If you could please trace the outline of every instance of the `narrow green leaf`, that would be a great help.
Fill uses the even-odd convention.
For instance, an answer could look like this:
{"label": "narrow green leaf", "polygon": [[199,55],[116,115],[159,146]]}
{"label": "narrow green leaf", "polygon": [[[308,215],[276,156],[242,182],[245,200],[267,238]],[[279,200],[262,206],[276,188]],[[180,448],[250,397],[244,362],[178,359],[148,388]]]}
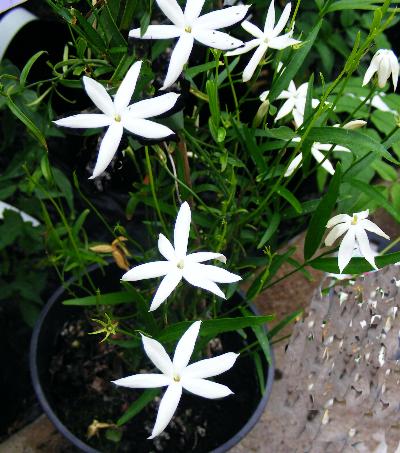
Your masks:
{"label": "narrow green leaf", "polygon": [[46,51],[39,51],[32,56],[25,65],[21,72],[20,79],[21,88],[25,86],[28,75],[33,65],[41,55],[49,53]]}
{"label": "narrow green leaf", "polygon": [[326,225],[337,201],[341,179],[341,166],[338,164],[334,175],[331,181],[327,192],[321,200],[310,221],[309,227],[306,234],[304,245],[304,257],[306,261],[311,258],[319,247],[324,234],[326,230]]}
{"label": "narrow green leaf", "polygon": [[[317,258],[309,263],[313,268],[322,271],[337,274],[341,274],[338,266],[338,258]],[[375,269],[363,258],[357,258],[352,258],[350,262],[343,271],[343,274],[360,274],[365,272],[369,272]],[[400,252],[393,253],[375,257],[375,261],[378,268],[382,268],[388,265],[393,264],[400,262]]]}
{"label": "narrow green leaf", "polygon": [[276,190],[276,193],[286,200],[296,211],[299,214],[303,213],[302,212],[302,206],[299,200],[295,197],[293,193],[291,192],[286,188],[282,186],[278,186]]}
{"label": "narrow green leaf", "polygon": [[263,247],[265,243],[269,240],[276,231],[280,223],[281,218],[279,213],[276,210],[272,215],[270,222],[268,226],[257,247],[259,249]]}
{"label": "narrow green leaf", "polygon": [[127,410],[117,421],[117,426],[122,426],[143,410],[157,395],[161,389],[146,389],[143,393]]}
{"label": "narrow green leaf", "polygon": [[268,339],[270,340],[276,335],[287,325],[291,323],[296,320],[297,317],[302,314],[302,310],[299,310],[292,313],[287,316],[271,329],[268,333]]}
{"label": "narrow green leaf", "polygon": [[114,305],[128,303],[133,303],[133,296],[131,292],[125,291],[121,291],[119,292],[109,293],[105,294],[101,294],[94,296],[86,296],[88,297],[70,299],[63,301],[63,305],[74,306],[86,306],[109,305]]}
{"label": "narrow green leaf", "polygon": [[44,135],[28,116],[23,112],[19,106],[17,106],[10,97],[6,98],[7,105],[12,112],[19,120],[23,122],[28,129],[36,138],[43,147],[47,150],[47,145],[46,140]]}
{"label": "narrow green leaf", "polygon": [[363,193],[368,196],[373,200],[377,202],[379,206],[383,207],[395,219],[400,223],[400,213],[394,207],[375,187],[368,184],[362,181],[354,180],[347,181],[354,187],[358,189]]}
{"label": "narrow green leaf", "polygon": [[311,129],[307,138],[315,142],[334,144],[340,145],[351,149],[357,156],[357,151],[360,149],[373,151],[375,153],[379,156],[383,157],[393,163],[400,164],[387,150],[379,141],[364,133],[358,131],[345,129],[337,127],[316,127]]}
{"label": "narrow green leaf", "polygon": [[[274,316],[245,316],[247,317],[235,318],[224,318],[208,320],[203,321],[200,331],[200,336],[204,337],[207,336],[214,337],[222,333],[259,325],[262,325],[274,319]],[[156,338],[161,342],[168,342],[173,341],[181,337],[182,335],[192,323],[191,321],[183,321],[165,328]]]}

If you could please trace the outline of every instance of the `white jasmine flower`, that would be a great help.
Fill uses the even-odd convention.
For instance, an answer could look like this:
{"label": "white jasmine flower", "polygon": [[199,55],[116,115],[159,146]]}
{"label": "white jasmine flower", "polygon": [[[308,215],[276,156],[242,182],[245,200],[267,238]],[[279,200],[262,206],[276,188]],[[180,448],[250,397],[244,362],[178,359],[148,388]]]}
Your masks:
{"label": "white jasmine flower", "polygon": [[160,139],[175,133],[170,129],[163,125],[147,120],[146,118],[157,116],[166,112],[174,106],[179,95],[174,93],[170,93],[151,99],[145,100],[129,105],[136,86],[142,62],[140,61],[132,65],[122,82],[113,100],[102,85],[91,78],[83,77],[84,85],[86,92],[96,106],[103,113],[99,114],[78,114],[53,122],[60,126],[76,128],[90,128],[109,127],[101,142],[98,158],[91,179],[100,175],[108,166],[116,152],[120,143],[124,129],[136,135],[151,139]]}
{"label": "white jasmine flower", "polygon": [[[304,83],[297,88],[292,80],[289,82],[288,90],[284,90],[276,99],[286,99],[286,100],[278,112],[275,118],[275,122],[289,114],[292,113],[295,123],[296,129],[302,125],[304,121],[304,116],[308,86],[308,82]],[[260,99],[263,103],[267,99],[269,92],[268,90],[260,95]],[[319,99],[312,99],[312,108],[319,106]]]}
{"label": "white jasmine flower", "polygon": [[[398,113],[397,112],[389,107],[384,101],[383,98],[385,97],[385,93],[379,93],[375,95],[371,99],[366,102],[367,105],[370,105],[378,110],[382,111],[383,112],[388,112],[394,114]],[[365,97],[360,97],[360,100],[363,101],[365,100]]]}
{"label": "white jasmine flower", "polygon": [[188,365],[195,346],[200,327],[202,321],[195,321],[183,335],[176,346],[174,357],[172,361],[162,345],[155,340],[142,335],[143,346],[147,355],[162,374],[138,374],[113,381],[117,385],[130,388],[154,388],[168,386],[161,400],[155,424],[150,439],[156,437],[165,429],[172,418],[180,401],[183,389],[202,397],[212,399],[222,398],[234,394],[227,386],[210,381],[206,379],[223,373],[233,366],[239,354],[229,352],[213,358],[207,359]]}
{"label": "white jasmine flower", "polygon": [[23,3],[27,1],[28,0],[1,0],[0,3],[0,13],[2,13]]}
{"label": "white jasmine flower", "polygon": [[339,248],[338,257],[338,263],[341,274],[354,255],[355,250],[358,248],[362,256],[376,269],[378,269],[375,263],[374,254],[369,242],[366,231],[372,232],[389,240],[389,236],[384,233],[376,224],[367,219],[370,210],[366,210],[358,213],[354,213],[350,216],[346,214],[340,214],[335,216],[328,221],[326,228],[331,229],[325,240],[325,246],[331,246],[341,236],[345,233]]}
{"label": "white jasmine flower", "polygon": [[379,49],[375,54],[371,61],[370,65],[367,70],[364,77],[362,86],[365,86],[371,79],[376,71],[378,78],[378,87],[383,88],[391,74],[394,87],[394,91],[396,90],[399,74],[399,64],[398,60],[396,56],[392,50],[384,49]]}
{"label": "white jasmine flower", "polygon": [[9,210],[16,212],[20,215],[23,221],[26,222],[31,223],[33,227],[39,226],[40,222],[35,218],[15,207],[5,202],[1,201],[0,202],[0,219],[4,219],[4,211]]}
{"label": "white jasmine flower", "polygon": [[165,257],[167,261],[159,261],[143,264],[135,267],[122,276],[122,280],[127,281],[135,281],[164,276],[151,304],[150,311],[154,311],[163,303],[176,287],[183,278],[192,285],[209,291],[225,299],[225,295],[215,283],[232,283],[241,280],[241,277],[216,266],[199,264],[205,261],[216,259],[226,264],[226,257],[218,253],[206,252],[198,252],[187,255],[187,248],[190,229],[191,217],[191,212],[188,203],[184,202],[181,206],[177,216],[174,232],[174,247],[171,243],[163,234],[159,234],[158,246],[160,253]]}
{"label": "white jasmine flower", "polygon": [[184,66],[189,59],[193,46],[195,40],[207,46],[222,50],[228,50],[233,49],[243,44],[243,42],[224,33],[216,30],[230,26],[242,20],[246,15],[250,5],[244,5],[234,6],[205,14],[200,16],[205,0],[187,0],[184,12],[175,0],[156,0],[159,7],[167,17],[174,24],[170,25],[150,25],[142,37],[140,28],[129,31],[129,36],[133,38],[148,39],[160,39],[179,38],[179,39],[172,53],[168,70],[162,90],[166,89],[174,83],[182,72]]}
{"label": "white jasmine flower", "polygon": [[[329,173],[333,175],[335,172],[334,168],[332,164],[325,156],[321,151],[327,152],[332,148],[333,144],[322,144],[318,142],[314,142],[311,147],[311,153],[318,163],[322,162],[321,166]],[[292,175],[294,171],[302,165],[302,161],[303,157],[301,151],[292,161],[284,175],[284,177],[288,177]],[[338,145],[333,148],[333,151],[351,152],[348,148]],[[295,137],[292,141],[297,143],[301,141],[300,137]]]}
{"label": "white jasmine flower", "polygon": [[275,26],[275,13],[274,0],[272,0],[269,7],[263,31],[253,24],[248,21],[243,21],[241,25],[244,29],[254,37],[251,41],[247,42],[241,47],[233,51],[227,52],[226,56],[232,56],[244,54],[256,48],[255,52],[243,72],[243,81],[246,82],[251,79],[258,65],[264,56],[268,48],[280,50],[293,45],[298,44],[301,42],[292,38],[293,30],[286,34],[279,36],[288,22],[291,10],[291,3],[287,4],[277,24]]}

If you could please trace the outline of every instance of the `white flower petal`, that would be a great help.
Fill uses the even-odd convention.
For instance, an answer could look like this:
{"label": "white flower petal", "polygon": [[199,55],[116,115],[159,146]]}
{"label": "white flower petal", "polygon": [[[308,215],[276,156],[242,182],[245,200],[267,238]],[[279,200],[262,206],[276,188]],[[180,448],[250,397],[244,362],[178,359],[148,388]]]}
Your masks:
{"label": "white flower petal", "polygon": [[[280,100],[283,99],[288,99],[293,97],[293,93],[291,91],[283,90],[277,97],[276,99]],[[292,83],[291,81],[290,83]]]}
{"label": "white flower petal", "polygon": [[226,52],[226,56],[234,56],[241,55],[250,51],[256,47],[260,45],[261,41],[257,38],[245,43],[244,44],[243,46],[239,47],[238,48],[231,51]]}
{"label": "white flower petal", "polygon": [[384,87],[390,75],[391,71],[390,63],[388,59],[384,58],[381,62],[377,73],[378,75],[378,85],[381,89],[382,88]]}
{"label": "white flower petal", "polygon": [[377,68],[371,63],[371,64],[368,68],[364,76],[362,86],[364,86],[369,83],[374,74],[377,70]]}
{"label": "white flower petal", "polygon": [[327,224],[326,227],[327,229],[331,228],[336,225],[343,222],[347,222],[347,223],[351,222],[352,218],[352,217],[346,214],[338,214],[330,219]]}
{"label": "white flower petal", "polygon": [[356,213],[352,214],[355,215],[356,215],[359,221],[362,220],[366,219],[369,215],[369,209]]}
{"label": "white flower petal", "polygon": [[280,18],[273,31],[274,36],[278,36],[282,31],[286,25],[289,19],[291,11],[291,3],[288,3],[284,9]]}
{"label": "white flower petal", "polygon": [[174,25],[149,25],[145,33],[141,36],[141,28],[134,29],[129,32],[129,37],[139,39],[168,39],[175,38],[181,35],[182,29]]}
{"label": "white flower petal", "polygon": [[158,123],[141,118],[137,118],[132,115],[125,113],[122,118],[122,122],[124,127],[130,132],[134,134],[145,138],[152,139],[159,139],[167,137],[174,134],[174,131],[167,127]]}
{"label": "white flower petal", "polygon": [[246,82],[250,80],[254,74],[255,71],[260,62],[264,56],[268,48],[268,44],[262,43],[255,51],[249,62],[245,68],[243,72],[243,82]]}
{"label": "white flower petal", "polygon": [[200,276],[190,271],[191,266],[186,266],[183,270],[183,277],[186,281],[194,286],[198,287],[211,292],[224,299],[226,299],[225,295],[220,289],[213,281],[207,280]]}
{"label": "white flower petal", "polygon": [[83,81],[86,92],[95,105],[105,114],[112,117],[115,115],[114,105],[111,98],[103,86],[98,82],[88,77],[84,76]]}
{"label": "white flower petal", "polygon": [[321,164],[322,168],[323,168],[329,173],[332,175],[336,172],[335,171],[331,163],[326,157],[323,153],[322,153],[314,146],[311,147],[311,152],[313,156],[317,161],[317,162]]}
{"label": "white flower petal", "polygon": [[378,269],[375,263],[374,253],[373,252],[370,245],[367,234],[366,234],[365,230],[358,225],[358,228],[355,229],[355,232],[358,245],[361,253],[368,262],[376,269]]}
{"label": "white flower petal", "polygon": [[183,377],[184,379],[191,378],[207,378],[211,377],[216,376],[230,369],[235,364],[236,360],[239,355],[232,352],[229,352],[216,357],[199,361],[190,365],[184,370]]}
{"label": "white flower petal", "polygon": [[177,259],[183,259],[186,255],[187,251],[188,241],[190,231],[191,217],[191,212],[189,204],[185,201],[181,206],[178,213],[175,224],[174,233],[174,246]]}
{"label": "white flower petal", "polygon": [[371,221],[367,219],[362,219],[359,223],[359,224],[362,228],[366,230],[374,233],[385,238],[385,239],[390,240],[390,238],[387,234],[383,232],[383,230],[374,223]]}
{"label": "white flower petal", "polygon": [[295,107],[292,111],[292,113],[296,127],[297,130],[303,123],[304,121],[304,110],[300,111]]}
{"label": "white flower petal", "polygon": [[176,347],[174,356],[173,361],[174,372],[180,375],[187,366],[189,362],[194,349],[201,325],[201,321],[197,321],[191,324],[191,325],[182,336],[179,341]]}
{"label": "white flower petal", "polygon": [[155,117],[162,114],[167,112],[173,108],[176,102],[180,95],[176,93],[171,93],[166,94],[149,99],[143,100],[133,104],[128,107],[129,113],[136,118],[141,118],[143,119],[148,118]]}
{"label": "white flower petal", "polygon": [[[341,127],[343,127],[343,129],[352,130],[356,129],[361,128],[367,124],[367,121],[361,120],[352,120],[354,121],[350,121]],[[338,125],[333,126],[335,127],[339,127],[339,123]]]}
{"label": "white flower petal", "polygon": [[227,387],[227,386],[213,382],[203,379],[196,379],[188,379],[183,381],[183,387],[188,391],[192,393],[205,398],[212,399],[222,398],[230,395],[234,393]]}
{"label": "white flower petal", "polygon": [[178,26],[184,26],[184,15],[182,10],[178,4],[176,0],[156,0],[159,7],[171,22]]}
{"label": "white flower petal", "polygon": [[[377,95],[375,95],[372,99],[371,101],[367,101],[367,104],[370,104],[375,108],[384,112],[390,112],[395,113],[383,100],[381,96]],[[364,98],[360,98],[361,101],[365,100],[365,96]]]}
{"label": "white flower petal", "polygon": [[264,34],[257,26],[246,20],[241,23],[242,28],[250,34],[257,38],[262,39],[264,39]]}
{"label": "white flower petal", "polygon": [[192,263],[194,264],[186,265],[185,267],[189,266],[188,272],[199,275],[203,278],[217,283],[235,283],[243,279],[239,276],[219,267],[211,265],[207,265],[196,263]]}
{"label": "white flower petal", "polygon": [[171,378],[173,374],[172,362],[169,356],[164,348],[161,343],[154,339],[142,335],[142,340],[144,349],[146,353],[149,358],[158,369],[167,377]]}
{"label": "white flower petal", "polygon": [[292,175],[297,168],[301,166],[302,162],[302,153],[300,152],[292,161],[286,171],[284,175],[284,177],[288,177]]}
{"label": "white flower petal", "polygon": [[183,33],[179,39],[172,53],[171,58],[166,77],[164,84],[161,90],[165,89],[172,85],[178,78],[182,72],[184,66],[187,62],[190,56],[193,47],[194,39],[192,34],[187,33]]}
{"label": "white flower petal", "polygon": [[293,98],[290,98],[286,100],[278,112],[275,118],[275,122],[284,117],[293,111],[295,104],[295,102]]}
{"label": "white flower petal", "polygon": [[121,83],[118,89],[114,99],[114,104],[116,112],[120,112],[128,106],[130,102],[135,89],[140,72],[142,63],[140,60],[131,66]]}
{"label": "white flower petal", "polygon": [[198,18],[195,23],[195,27],[213,29],[213,30],[228,27],[235,24],[243,19],[246,15],[250,5],[240,5],[236,6],[233,6],[219,10],[208,13]]}
{"label": "white flower petal", "polygon": [[205,0],[187,0],[186,5],[184,12],[185,21],[188,25],[192,25],[194,21],[198,18],[201,12],[205,2]]}
{"label": "white flower petal", "polygon": [[153,388],[162,387],[171,384],[171,378],[162,374],[137,374],[113,381],[111,381],[115,384],[119,386],[131,388]]}
{"label": "white flower petal", "polygon": [[158,248],[161,254],[169,261],[175,261],[176,259],[175,251],[170,241],[161,233],[159,234],[158,247]]}
{"label": "white flower petal", "polygon": [[113,158],[118,149],[122,136],[123,132],[123,128],[120,123],[114,122],[110,126],[104,136],[101,143],[98,156],[92,177],[89,179],[92,179],[98,176],[104,172]]}
{"label": "white flower petal", "polygon": [[305,99],[307,95],[308,89],[308,82],[304,82],[306,83],[301,84],[297,90],[296,92],[298,97],[301,97]]}
{"label": "white flower petal", "polygon": [[393,52],[391,52],[389,56],[390,65],[392,74],[392,80],[394,88],[394,91],[396,91],[399,75],[399,63],[397,58]]}
{"label": "white flower petal", "polygon": [[160,434],[166,428],[173,416],[179,403],[182,393],[182,387],[179,383],[174,383],[168,387],[160,403],[154,428],[153,427],[152,435],[147,439],[152,439]]}
{"label": "white flower petal", "polygon": [[225,265],[226,261],[226,257],[223,255],[218,253],[208,252],[196,252],[186,256],[185,261],[188,262],[199,263],[210,260],[218,260],[224,263]]}
{"label": "white flower petal", "polygon": [[157,261],[143,264],[136,266],[127,272],[122,276],[121,280],[126,281],[136,281],[146,279],[154,278],[166,275],[169,272],[174,269],[174,265],[167,261]]}
{"label": "white flower petal", "polygon": [[342,223],[335,225],[333,228],[326,237],[325,240],[325,245],[329,247],[332,246],[335,241],[343,234],[349,229],[349,225],[346,223]]}
{"label": "white flower petal", "polygon": [[349,149],[339,145],[335,145],[334,148],[333,145],[332,144],[328,144],[314,143],[314,147],[319,150],[322,151],[329,151],[333,148],[333,151],[337,151],[342,152],[340,151],[347,152],[351,152]]}
{"label": "white flower petal", "polygon": [[273,38],[274,39],[269,40],[268,44],[270,48],[278,50],[281,50],[293,45],[301,43],[301,41],[299,41],[288,36],[290,34],[288,34],[277,37]]}
{"label": "white flower petal", "polygon": [[97,128],[102,127],[109,126],[113,120],[106,115],[102,114],[78,114],[69,117],[63,118],[53,122],[58,126],[74,128]]}
{"label": "white flower petal", "polygon": [[172,270],[163,278],[153,299],[149,311],[153,311],[157,309],[169,296],[174,290],[181,280],[182,278],[182,272],[176,267]]}
{"label": "white flower petal", "polygon": [[338,255],[338,264],[341,274],[343,271],[352,258],[355,246],[356,245],[354,228],[350,228],[344,237],[340,245]]}
{"label": "white flower petal", "polygon": [[270,6],[269,6],[268,10],[264,27],[264,33],[270,32],[274,29],[275,23],[275,11],[274,0],[271,0]]}
{"label": "white flower petal", "polygon": [[215,48],[221,50],[227,50],[234,49],[242,45],[243,42],[225,33],[218,31],[210,29],[201,28],[197,28],[193,30],[193,35],[196,40],[209,47]]}

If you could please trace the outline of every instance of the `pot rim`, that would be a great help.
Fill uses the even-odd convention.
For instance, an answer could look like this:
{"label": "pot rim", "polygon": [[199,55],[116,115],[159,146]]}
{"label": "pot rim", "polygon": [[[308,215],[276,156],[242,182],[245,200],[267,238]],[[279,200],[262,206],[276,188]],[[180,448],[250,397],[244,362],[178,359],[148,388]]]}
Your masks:
{"label": "pot rim", "polygon": [[[33,330],[30,347],[30,354],[29,361],[31,378],[34,390],[41,406],[44,412],[59,432],[72,444],[85,453],[100,453],[99,451],[91,447],[73,434],[61,421],[53,410],[44,392],[39,375],[39,371],[37,361],[39,338],[40,333],[49,312],[58,301],[61,295],[65,292],[67,287],[77,279],[72,277],[62,286],[58,287],[49,299],[41,312]],[[271,363],[268,364],[268,370],[264,395],[262,397],[252,415],[239,431],[224,443],[218,447],[208,453],[223,453],[227,451],[237,444],[252,430],[264,411],[268,400],[271,394],[275,371],[275,360],[273,350],[271,347]],[[97,264],[87,267],[87,272],[92,272],[101,266]],[[252,304],[250,305],[256,315],[259,315],[259,310]],[[239,292],[240,296],[243,297],[243,293]]]}

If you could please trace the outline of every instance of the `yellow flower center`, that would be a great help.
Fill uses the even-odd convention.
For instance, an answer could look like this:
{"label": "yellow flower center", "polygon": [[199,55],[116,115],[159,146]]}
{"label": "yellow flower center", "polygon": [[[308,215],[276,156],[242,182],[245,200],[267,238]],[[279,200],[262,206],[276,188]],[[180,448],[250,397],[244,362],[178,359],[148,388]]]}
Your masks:
{"label": "yellow flower center", "polygon": [[174,374],[173,378],[175,382],[180,382],[181,378],[178,374]]}
{"label": "yellow flower center", "polygon": [[119,114],[115,115],[115,118],[114,118],[116,122],[121,122],[121,116]]}
{"label": "yellow flower center", "polygon": [[182,259],[177,263],[177,266],[181,271],[184,267],[184,260]]}
{"label": "yellow flower center", "polygon": [[192,33],[192,27],[190,26],[185,26],[185,32],[190,33]]}
{"label": "yellow flower center", "polygon": [[354,225],[356,225],[358,222],[358,218],[356,214],[354,214],[353,217],[351,224]]}

